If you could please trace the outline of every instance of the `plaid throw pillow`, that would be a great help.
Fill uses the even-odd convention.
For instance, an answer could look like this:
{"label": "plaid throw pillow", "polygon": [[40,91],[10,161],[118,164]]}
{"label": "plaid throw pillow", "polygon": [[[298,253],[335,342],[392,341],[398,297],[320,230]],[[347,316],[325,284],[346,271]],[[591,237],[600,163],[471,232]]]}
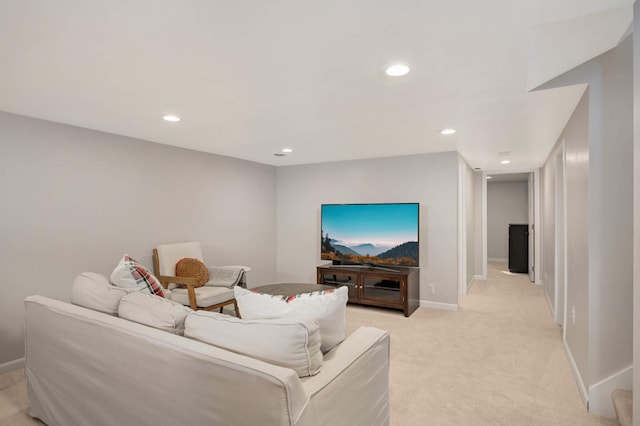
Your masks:
{"label": "plaid throw pillow", "polygon": [[129,255],[125,254],[111,275],[111,282],[118,287],[135,288],[161,297],[165,297],[163,289],[156,277],[147,269]]}

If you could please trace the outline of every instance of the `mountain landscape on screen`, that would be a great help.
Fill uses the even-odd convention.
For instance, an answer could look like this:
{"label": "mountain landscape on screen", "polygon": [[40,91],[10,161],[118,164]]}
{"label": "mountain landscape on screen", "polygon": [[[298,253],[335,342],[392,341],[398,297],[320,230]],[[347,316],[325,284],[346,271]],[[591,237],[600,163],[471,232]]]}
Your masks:
{"label": "mountain landscape on screen", "polygon": [[415,266],[419,266],[418,219],[418,204],[371,204],[359,205],[323,205],[321,219],[321,259],[326,260],[338,261],[344,264],[361,264]]}
{"label": "mountain landscape on screen", "polygon": [[395,264],[405,266],[414,266],[418,264],[418,241],[412,241],[406,242],[394,247],[377,247],[372,244],[361,244],[351,247],[342,244],[332,239],[327,242],[325,234],[325,241],[323,245],[323,249],[322,258],[326,260],[339,260],[348,263]]}

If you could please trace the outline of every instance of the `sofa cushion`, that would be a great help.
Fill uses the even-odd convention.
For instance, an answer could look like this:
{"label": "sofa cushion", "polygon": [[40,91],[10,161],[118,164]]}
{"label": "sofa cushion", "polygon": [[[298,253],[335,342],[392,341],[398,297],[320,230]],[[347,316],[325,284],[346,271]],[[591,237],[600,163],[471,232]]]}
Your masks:
{"label": "sofa cushion", "polygon": [[[228,301],[234,297],[233,290],[225,287],[218,287],[204,286],[202,287],[195,288],[196,299],[198,307],[202,308],[214,305]],[[173,301],[180,303],[184,305],[189,305],[188,290],[184,287],[177,287],[171,290],[172,298]]]}
{"label": "sofa cushion", "polygon": [[100,274],[91,272],[83,272],[76,277],[72,285],[70,299],[73,304],[112,315],[117,315],[121,298],[131,292],[129,290],[112,285],[106,277]]}
{"label": "sofa cushion", "polygon": [[184,258],[179,260],[176,264],[175,271],[175,276],[180,277],[189,277],[196,278],[198,284],[206,284],[209,280],[209,271],[205,264],[198,259],[194,258]]}
{"label": "sofa cushion", "polygon": [[238,308],[243,319],[262,319],[300,317],[308,318],[316,320],[320,326],[321,342],[321,350],[324,354],[345,339],[345,327],[346,305],[348,297],[348,290],[346,286],[333,290],[326,290],[300,294],[287,297],[262,294],[236,286],[234,290]]}
{"label": "sofa cushion", "polygon": [[301,377],[312,376],[320,371],[323,359],[320,349],[320,334],[318,322],[310,319],[294,318],[263,320],[251,320],[241,319],[227,315],[205,311],[197,311],[189,314],[185,322],[185,336],[199,340],[227,350],[261,360],[276,365],[294,370]]}
{"label": "sofa cushion", "polygon": [[118,314],[122,318],[166,331],[174,334],[183,335],[185,319],[189,313],[193,311],[189,308],[180,304],[155,295],[141,292],[136,292],[127,295],[122,298],[119,305]]}
{"label": "sofa cushion", "polygon": [[152,294],[164,297],[163,289],[158,279],[147,269],[133,258],[125,254],[111,274],[111,282],[118,287],[129,288],[134,288]]}

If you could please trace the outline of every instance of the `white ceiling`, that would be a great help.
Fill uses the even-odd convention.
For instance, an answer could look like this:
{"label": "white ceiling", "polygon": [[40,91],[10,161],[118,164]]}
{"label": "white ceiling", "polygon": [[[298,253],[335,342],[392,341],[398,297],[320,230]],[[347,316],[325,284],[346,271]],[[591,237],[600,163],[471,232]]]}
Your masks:
{"label": "white ceiling", "polygon": [[[0,110],[152,141],[275,165],[284,165],[458,150],[475,169],[520,169],[541,166],[586,87],[578,86],[527,93],[528,71],[544,69],[544,55],[530,55],[529,47],[537,29],[550,25],[571,30],[571,23],[588,15],[591,23],[601,13],[623,7],[631,9],[632,0],[501,0],[473,1],[423,0],[225,1],[203,0],[90,1],[82,0],[1,0],[0,5]],[[383,66],[398,61],[409,63],[413,71],[405,77],[393,79],[384,75]],[[166,112],[178,114],[183,120],[173,125],[160,119]],[[501,167],[499,153],[510,151],[511,165]],[[457,135],[445,137],[438,132],[445,127],[457,128]],[[283,158],[272,155],[287,146],[295,151]],[[627,29],[615,29],[613,39]],[[555,66],[562,52],[554,52]],[[621,26],[619,20],[608,26]]]}

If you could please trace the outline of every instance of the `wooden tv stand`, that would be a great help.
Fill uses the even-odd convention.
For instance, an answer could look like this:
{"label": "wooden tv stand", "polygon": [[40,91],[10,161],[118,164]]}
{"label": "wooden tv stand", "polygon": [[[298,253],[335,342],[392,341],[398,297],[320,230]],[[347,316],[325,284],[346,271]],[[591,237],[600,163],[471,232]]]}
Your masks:
{"label": "wooden tv stand", "polygon": [[419,268],[395,267],[384,268],[372,267],[363,267],[356,265],[336,265],[328,264],[317,267],[317,283],[337,287],[344,286],[348,287],[349,302],[359,304],[402,310],[407,318],[419,307]]}

